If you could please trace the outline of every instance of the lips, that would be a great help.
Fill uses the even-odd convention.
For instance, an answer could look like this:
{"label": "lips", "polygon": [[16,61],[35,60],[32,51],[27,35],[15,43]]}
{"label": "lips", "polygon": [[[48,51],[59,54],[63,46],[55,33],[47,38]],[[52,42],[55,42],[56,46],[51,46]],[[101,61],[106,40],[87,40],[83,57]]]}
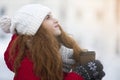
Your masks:
{"label": "lips", "polygon": [[60,25],[56,25],[55,28],[58,28],[59,26]]}

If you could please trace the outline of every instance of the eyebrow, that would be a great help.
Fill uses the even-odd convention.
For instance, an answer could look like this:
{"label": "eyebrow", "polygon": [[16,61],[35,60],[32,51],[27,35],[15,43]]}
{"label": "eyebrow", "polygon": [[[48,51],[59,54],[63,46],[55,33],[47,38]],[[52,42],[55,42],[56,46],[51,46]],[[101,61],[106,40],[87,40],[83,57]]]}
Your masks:
{"label": "eyebrow", "polygon": [[46,16],[45,18],[49,17],[47,16],[52,16],[52,13],[50,11]]}

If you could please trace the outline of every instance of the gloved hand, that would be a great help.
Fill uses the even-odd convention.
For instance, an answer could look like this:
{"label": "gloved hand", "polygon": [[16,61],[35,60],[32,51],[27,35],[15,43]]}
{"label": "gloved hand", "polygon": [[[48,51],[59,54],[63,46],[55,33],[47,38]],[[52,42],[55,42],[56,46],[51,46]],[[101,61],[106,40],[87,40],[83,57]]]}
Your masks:
{"label": "gloved hand", "polygon": [[71,69],[71,67],[74,63],[75,65],[75,60],[73,58],[73,49],[68,48],[62,45],[60,49],[60,53],[62,57],[63,65],[63,71],[65,72],[69,72]]}
{"label": "gloved hand", "polygon": [[99,60],[95,60],[95,61],[88,62],[87,64],[83,65],[77,65],[74,69],[73,67],[72,71],[75,72],[84,77],[85,80],[103,80],[101,79],[105,76],[105,72],[103,70],[103,66]]}

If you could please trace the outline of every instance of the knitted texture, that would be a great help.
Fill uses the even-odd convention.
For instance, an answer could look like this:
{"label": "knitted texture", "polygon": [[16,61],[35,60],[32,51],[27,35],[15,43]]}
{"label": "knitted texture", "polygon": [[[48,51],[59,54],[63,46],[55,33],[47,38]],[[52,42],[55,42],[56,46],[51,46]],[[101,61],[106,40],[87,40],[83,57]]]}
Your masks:
{"label": "knitted texture", "polygon": [[82,65],[79,65],[74,68],[73,67],[73,72],[75,72],[79,74],[84,77],[85,80],[103,80],[101,79],[105,76],[105,72],[103,71],[103,67],[102,63],[98,60],[96,60],[94,61],[88,62],[87,64],[80,66]]}
{"label": "knitted texture", "polygon": [[62,57],[63,65],[63,71],[65,72],[69,72],[71,68],[72,65],[75,64],[75,60],[73,58],[73,49],[68,48],[62,45],[60,49],[60,53]]}
{"label": "knitted texture", "polygon": [[0,18],[0,27],[4,32],[9,33],[10,33],[11,20],[9,16],[4,16]]}
{"label": "knitted texture", "polygon": [[[46,16],[52,11],[47,7],[39,4],[28,4],[30,5],[26,5],[22,7],[17,11],[16,12],[11,18],[7,18],[7,17],[1,20],[0,22],[2,22],[2,27],[4,27],[3,29],[8,31],[8,30],[12,33],[16,33],[16,30],[18,34],[34,35],[35,35],[36,31],[37,32]],[[6,22],[5,20],[6,18]],[[9,19],[9,23],[8,21]]]}

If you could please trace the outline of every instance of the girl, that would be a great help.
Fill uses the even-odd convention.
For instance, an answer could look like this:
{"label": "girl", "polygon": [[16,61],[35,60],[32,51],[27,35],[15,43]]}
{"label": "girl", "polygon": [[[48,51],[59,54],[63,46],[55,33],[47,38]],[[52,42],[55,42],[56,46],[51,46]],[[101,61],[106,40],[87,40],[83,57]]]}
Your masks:
{"label": "girl", "polygon": [[[13,33],[15,35],[13,35],[8,47],[6,51],[5,52],[4,57],[6,64],[9,69],[15,73],[14,80],[97,80],[95,79],[100,80],[104,75],[102,64],[98,61],[88,62],[94,65],[92,66],[91,66],[87,64],[83,66],[79,65],[76,66],[74,65],[78,64],[79,59],[79,55],[82,51],[81,49],[72,38],[67,35],[62,29],[57,20],[53,17],[50,9],[46,7],[39,4],[30,4],[25,6],[24,6],[18,10],[12,18],[4,17],[1,20],[1,26],[4,30],[4,31]],[[75,66],[72,70],[71,71],[71,66]]]}

